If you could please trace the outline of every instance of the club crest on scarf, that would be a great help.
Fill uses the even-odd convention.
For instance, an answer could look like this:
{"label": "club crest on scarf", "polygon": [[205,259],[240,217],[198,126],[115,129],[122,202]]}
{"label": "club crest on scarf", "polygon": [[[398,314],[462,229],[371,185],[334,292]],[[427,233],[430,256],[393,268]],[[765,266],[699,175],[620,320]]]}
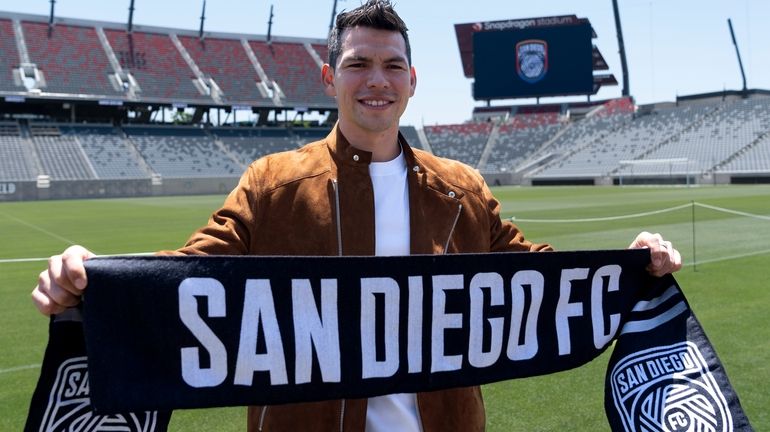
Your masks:
{"label": "club crest on scarf", "polygon": [[70,358],[62,363],[58,368],[55,382],[50,395],[43,419],[41,423],[40,431],[73,430],[84,432],[107,430],[116,430],[136,432],[150,432],[156,430],[157,418],[157,412],[133,413],[126,415],[95,415],[90,404],[87,362],[87,356]]}
{"label": "club crest on scarf", "polygon": [[543,40],[529,39],[517,43],[515,48],[516,58],[516,68],[518,76],[523,80],[531,84],[539,81],[543,79],[548,71],[548,46],[547,42]]}
{"label": "club crest on scarf", "polygon": [[710,431],[717,432],[733,430],[733,422],[724,396],[697,346],[691,342],[683,342],[672,345],[652,348],[626,356],[617,363],[611,372],[612,394],[616,406],[621,415],[625,431],[663,431],[672,432],[695,431]]}

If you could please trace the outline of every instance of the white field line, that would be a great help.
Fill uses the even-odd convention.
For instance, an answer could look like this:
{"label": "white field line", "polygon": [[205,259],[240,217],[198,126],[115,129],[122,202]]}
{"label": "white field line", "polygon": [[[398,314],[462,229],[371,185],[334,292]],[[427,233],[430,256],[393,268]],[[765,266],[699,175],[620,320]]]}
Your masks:
{"label": "white field line", "polygon": [[4,369],[0,369],[0,374],[14,372],[24,370],[40,368],[42,364],[27,364],[29,365],[18,366]]}
{"label": "white field line", "polygon": [[38,231],[56,239],[64,242],[70,245],[76,244],[76,242],[49,231],[43,228],[23,220],[7,214],[8,213],[0,213],[4,216],[18,223]]}
{"label": "white field line", "polygon": [[695,206],[706,208],[713,210],[741,216],[770,221],[770,216],[759,215],[705,204],[698,202],[683,204],[678,206],[646,212],[605,217],[589,218],[563,219],[536,219],[518,218],[514,216],[509,219],[514,222],[541,223],[579,223],[594,222],[611,221],[636,218],[659,214],[683,209]]}
{"label": "white field line", "polygon": [[0,264],[12,263],[33,262],[48,261],[49,258],[18,258],[16,259],[0,259]]}
{"label": "white field line", "polygon": [[727,213],[743,216],[764,220],[770,221],[770,216],[759,215],[730,209],[709,205],[697,202],[693,203],[697,206]]}
{"label": "white field line", "polygon": [[[0,264],[18,263],[25,262],[41,262],[48,261],[50,257],[37,257],[33,258],[24,258],[4,259],[0,259]],[[110,256],[116,257],[125,256],[146,256],[153,255],[153,252],[142,252],[140,253],[112,254],[110,255],[96,255],[101,257]]]}
{"label": "white field line", "polygon": [[692,207],[692,203],[689,203],[673,207],[641,213],[613,216],[592,218],[572,219],[532,219],[518,218],[514,216],[509,219],[513,222],[549,223],[579,223],[590,222],[611,221],[636,218],[659,214],[683,209]]}
{"label": "white field line", "polygon": [[695,262],[689,262],[684,265],[688,266],[699,265],[704,264],[713,263],[742,258],[770,253],[770,249],[763,250],[734,255],[727,256],[704,260],[698,260]]}

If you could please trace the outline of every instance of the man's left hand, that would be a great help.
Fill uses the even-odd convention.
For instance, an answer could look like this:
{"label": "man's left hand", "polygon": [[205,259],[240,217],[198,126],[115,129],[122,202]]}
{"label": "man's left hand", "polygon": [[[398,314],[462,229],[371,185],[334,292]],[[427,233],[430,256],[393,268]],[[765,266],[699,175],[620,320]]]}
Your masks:
{"label": "man's left hand", "polygon": [[640,248],[646,248],[650,249],[651,261],[647,268],[648,272],[653,276],[660,277],[670,273],[676,272],[682,268],[682,261],[680,253],[672,246],[671,242],[664,240],[660,234],[652,234],[648,232],[641,232],[629,246],[629,249]]}

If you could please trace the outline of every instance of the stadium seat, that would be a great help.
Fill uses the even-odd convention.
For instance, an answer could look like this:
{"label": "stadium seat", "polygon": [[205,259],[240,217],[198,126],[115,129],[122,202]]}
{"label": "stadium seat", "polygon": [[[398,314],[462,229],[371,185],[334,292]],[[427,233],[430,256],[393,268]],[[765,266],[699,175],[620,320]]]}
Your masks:
{"label": "stadium seat", "polygon": [[126,179],[149,178],[151,174],[148,168],[135,149],[121,136],[116,133],[115,128],[111,125],[63,125],[59,128],[74,140],[80,144],[91,163],[99,179]]}
{"label": "stadium seat", "polygon": [[304,45],[300,43],[274,42],[269,44],[263,41],[250,40],[249,44],[269,78],[277,83],[284,95],[286,104],[308,107],[330,107],[335,105],[333,99],[326,95],[320,77],[320,67],[311,56]]}
{"label": "stadium seat", "polygon": [[14,35],[13,25],[10,19],[0,19],[0,91],[22,91],[26,88],[15,85],[13,74],[13,69],[19,68],[19,56]]}
{"label": "stadium seat", "polygon": [[180,41],[198,66],[205,75],[212,78],[224,93],[224,100],[232,104],[260,105],[267,100],[258,91],[257,85],[261,80],[250,61],[240,41],[236,39],[208,38],[201,40],[197,37],[185,36],[179,36]]}
{"label": "stadium seat", "polygon": [[127,33],[123,30],[105,29],[105,34],[122,67],[130,72],[135,78],[141,89],[141,97],[146,99],[180,103],[191,102],[212,102],[211,97],[200,92],[193,83],[196,77],[172,41],[169,34],[142,32]]}
{"label": "stadium seat", "polygon": [[62,135],[57,125],[33,124],[30,128],[33,144],[41,165],[42,174],[50,176],[51,180],[84,180],[97,178],[95,172],[79,144],[70,136]]}
{"label": "stadium seat", "polygon": [[113,72],[103,48],[99,42],[94,28],[70,25],[55,24],[49,36],[49,26],[45,23],[23,21],[22,26],[30,59],[44,74],[46,85],[42,90],[46,92],[79,95],[83,94],[117,96],[121,94],[111,86],[108,76]]}
{"label": "stadium seat", "polygon": [[230,177],[239,176],[244,168],[235,160],[230,157],[229,153],[218,147],[214,139],[198,128],[188,127],[165,127],[161,126],[151,127],[130,126],[124,128],[131,142],[139,152],[153,172],[167,178],[179,178]]}
{"label": "stadium seat", "polygon": [[17,123],[7,122],[0,122],[0,181],[26,181],[33,180],[38,174],[34,168],[34,164],[30,149],[26,141],[21,137],[19,127]]}
{"label": "stadium seat", "polygon": [[492,123],[487,122],[483,123],[470,123],[447,125],[425,126],[424,130],[435,155],[461,161],[473,167],[477,167],[481,156],[489,137],[492,127]]}

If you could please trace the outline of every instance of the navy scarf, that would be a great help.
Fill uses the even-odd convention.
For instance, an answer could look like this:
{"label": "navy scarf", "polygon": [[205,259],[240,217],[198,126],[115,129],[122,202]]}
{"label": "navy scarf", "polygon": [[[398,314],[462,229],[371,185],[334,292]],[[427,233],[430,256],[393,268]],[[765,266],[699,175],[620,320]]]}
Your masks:
{"label": "navy scarf", "polygon": [[643,250],[616,251],[482,254],[396,257],[148,257],[90,259],[86,262],[89,284],[82,306],[83,322],[52,318],[49,343],[40,380],[30,407],[27,430],[59,429],[65,425],[122,424],[132,430],[165,430],[172,409],[223,406],[278,404],[446,389],[552,373],[582,366],[615,344],[606,377],[605,408],[612,431],[752,430],[719,360],[673,277],[652,278],[645,271],[650,252]]}

